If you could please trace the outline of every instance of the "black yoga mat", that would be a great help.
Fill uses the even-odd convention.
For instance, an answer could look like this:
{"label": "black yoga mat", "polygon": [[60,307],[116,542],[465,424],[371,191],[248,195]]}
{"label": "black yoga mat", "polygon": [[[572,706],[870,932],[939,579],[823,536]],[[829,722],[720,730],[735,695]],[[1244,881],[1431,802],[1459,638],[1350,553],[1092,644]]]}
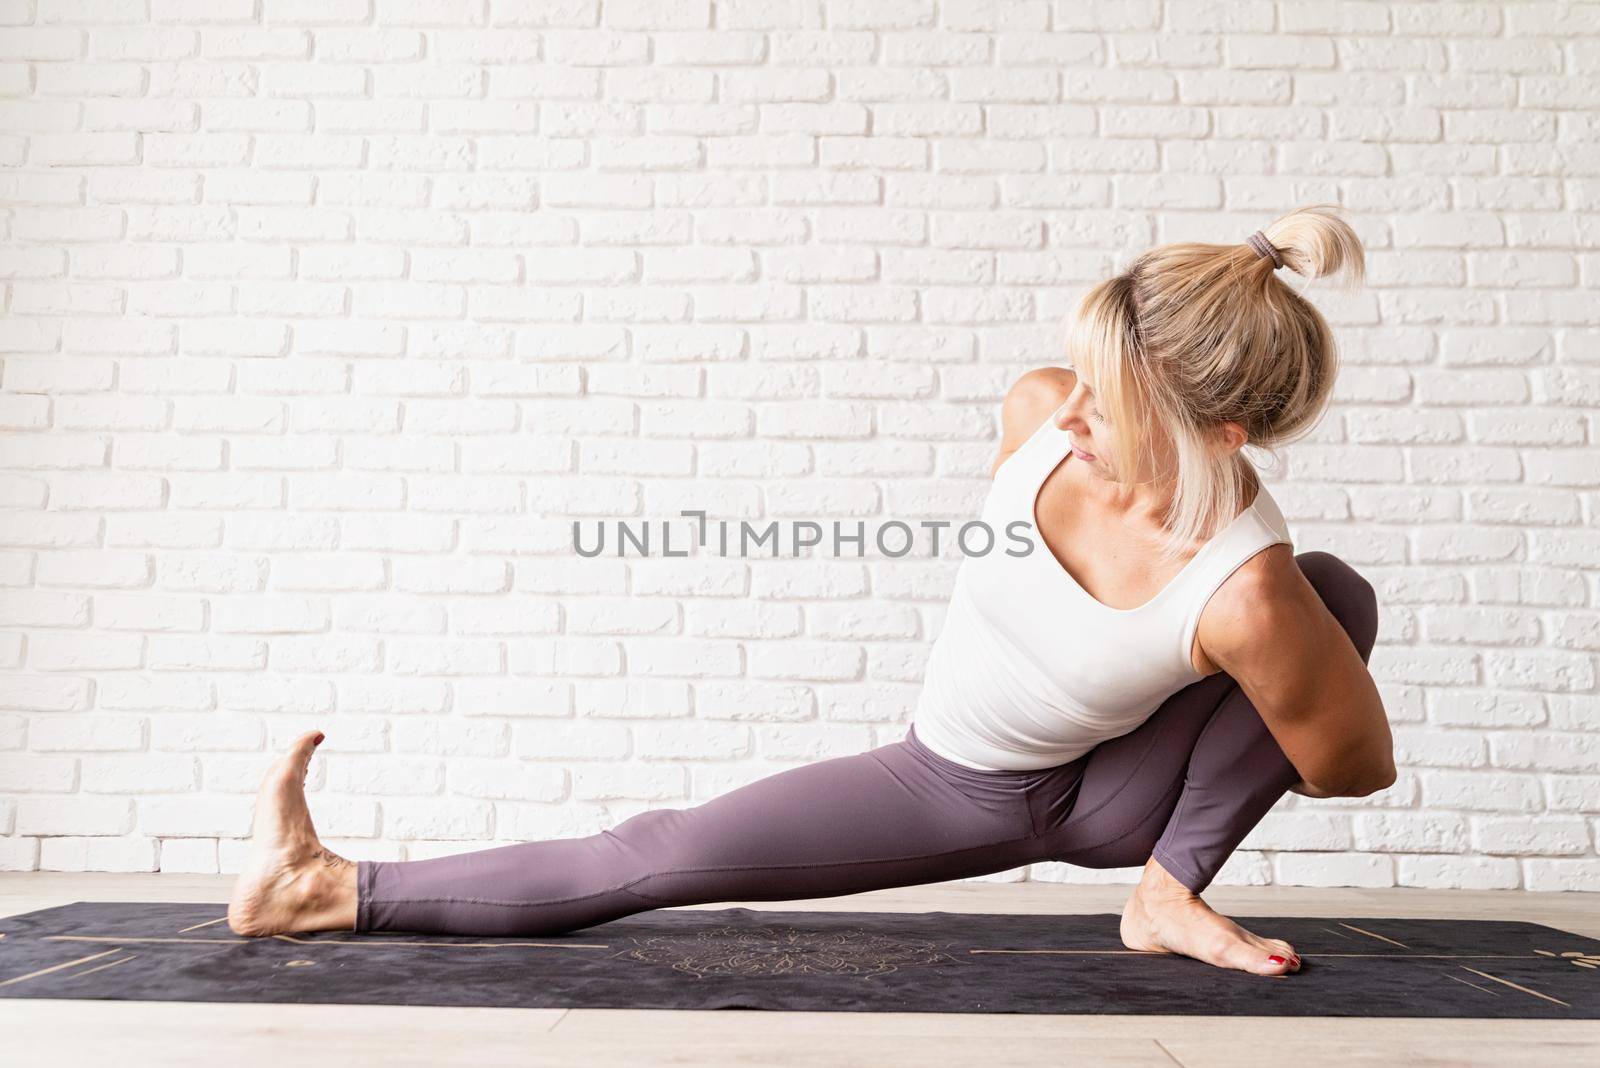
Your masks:
{"label": "black yoga mat", "polygon": [[231,934],[216,903],[77,903],[0,919],[0,997],[231,1002],[593,1008],[708,1009],[731,1008],[807,1011],[1527,1018],[1600,1019],[1600,941],[1530,923],[1474,920],[1249,918],[1250,928],[1292,942],[1302,955],[1303,971],[1281,979],[1222,970],[1185,958],[1127,951],[1120,943],[1116,915],[1040,915],[661,909],[560,935],[519,938],[328,932],[246,939]]}

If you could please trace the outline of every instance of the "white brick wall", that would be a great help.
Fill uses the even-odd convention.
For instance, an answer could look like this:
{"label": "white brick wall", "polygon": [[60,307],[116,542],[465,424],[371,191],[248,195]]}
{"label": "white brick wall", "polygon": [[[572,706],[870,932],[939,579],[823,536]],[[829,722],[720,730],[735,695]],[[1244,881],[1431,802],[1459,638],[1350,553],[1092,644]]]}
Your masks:
{"label": "white brick wall", "polygon": [[[0,421],[0,869],[234,870],[258,777],[288,739],[314,725],[329,735],[310,777],[315,817],[333,844],[355,858],[404,858],[603,829],[643,808],[691,805],[777,770],[902,738],[957,558],[579,559],[570,549],[570,517],[669,517],[688,507],[729,519],[964,520],[981,504],[1004,388],[1024,369],[1056,362],[1057,324],[1078,293],[1154,242],[1237,239],[1301,202],[1339,201],[1369,246],[1370,287],[1350,295],[1310,287],[1345,346],[1337,410],[1268,477],[1302,548],[1337,552],[1378,587],[1384,614],[1372,665],[1395,723],[1403,770],[1394,788],[1365,800],[1284,802],[1229,863],[1224,882],[1600,890],[1600,462],[1600,340],[1592,294],[1600,277],[1600,3],[1475,3],[498,0],[5,0],[0,3]],[[1122,880],[1054,864],[992,878]]]}

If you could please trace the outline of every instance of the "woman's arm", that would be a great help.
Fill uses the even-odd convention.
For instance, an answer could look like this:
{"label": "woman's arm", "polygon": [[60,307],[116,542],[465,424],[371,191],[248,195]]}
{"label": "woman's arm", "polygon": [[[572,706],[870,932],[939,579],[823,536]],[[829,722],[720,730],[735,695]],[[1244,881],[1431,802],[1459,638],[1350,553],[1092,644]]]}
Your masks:
{"label": "woman's arm", "polygon": [[1309,796],[1363,796],[1391,786],[1396,779],[1391,732],[1376,685],[1348,634],[1301,571],[1289,546],[1272,546],[1247,562],[1225,583],[1202,618],[1201,646],[1207,656],[1238,683],[1304,781],[1294,791]]}
{"label": "woman's arm", "polygon": [[1343,795],[1314,787],[1303,780],[1294,786],[1290,787],[1290,791],[1311,798],[1323,798],[1334,797]]}

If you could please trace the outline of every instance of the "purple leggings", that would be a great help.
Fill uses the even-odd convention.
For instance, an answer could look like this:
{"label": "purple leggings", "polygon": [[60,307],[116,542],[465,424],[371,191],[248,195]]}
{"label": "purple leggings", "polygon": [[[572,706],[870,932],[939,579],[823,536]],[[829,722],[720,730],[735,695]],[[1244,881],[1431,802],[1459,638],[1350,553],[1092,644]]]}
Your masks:
{"label": "purple leggings", "polygon": [[[548,935],[583,928],[659,907],[731,901],[817,898],[979,876],[1043,861],[1060,861],[1093,868],[1137,866],[1152,858],[1196,894],[1208,885],[1231,852],[1299,776],[1231,676],[1217,672],[1172,695],[1143,725],[1062,766],[1028,772],[971,769],[927,750],[912,729],[904,739],[865,752],[787,769],[687,809],[644,811],[597,835],[523,843],[421,861],[358,863],[356,930],[516,936]],[[1376,639],[1377,609],[1373,588],[1343,561],[1323,551],[1298,554],[1297,561],[1366,662]]]}

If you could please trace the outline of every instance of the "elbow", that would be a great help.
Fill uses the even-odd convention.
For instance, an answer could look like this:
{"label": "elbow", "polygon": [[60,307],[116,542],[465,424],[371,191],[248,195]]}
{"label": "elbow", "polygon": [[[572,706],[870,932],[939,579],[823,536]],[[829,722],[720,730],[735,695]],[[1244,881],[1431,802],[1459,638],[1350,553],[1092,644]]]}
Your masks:
{"label": "elbow", "polygon": [[1360,769],[1358,774],[1352,775],[1348,796],[1367,796],[1392,787],[1397,782],[1397,773],[1392,736],[1387,728],[1387,719],[1380,708],[1378,713],[1382,724],[1381,739],[1374,737],[1357,753],[1351,753],[1353,765]]}
{"label": "elbow", "polygon": [[1389,788],[1397,782],[1397,769],[1391,759],[1370,774],[1350,784],[1344,792],[1344,796],[1357,797],[1367,796]]}

